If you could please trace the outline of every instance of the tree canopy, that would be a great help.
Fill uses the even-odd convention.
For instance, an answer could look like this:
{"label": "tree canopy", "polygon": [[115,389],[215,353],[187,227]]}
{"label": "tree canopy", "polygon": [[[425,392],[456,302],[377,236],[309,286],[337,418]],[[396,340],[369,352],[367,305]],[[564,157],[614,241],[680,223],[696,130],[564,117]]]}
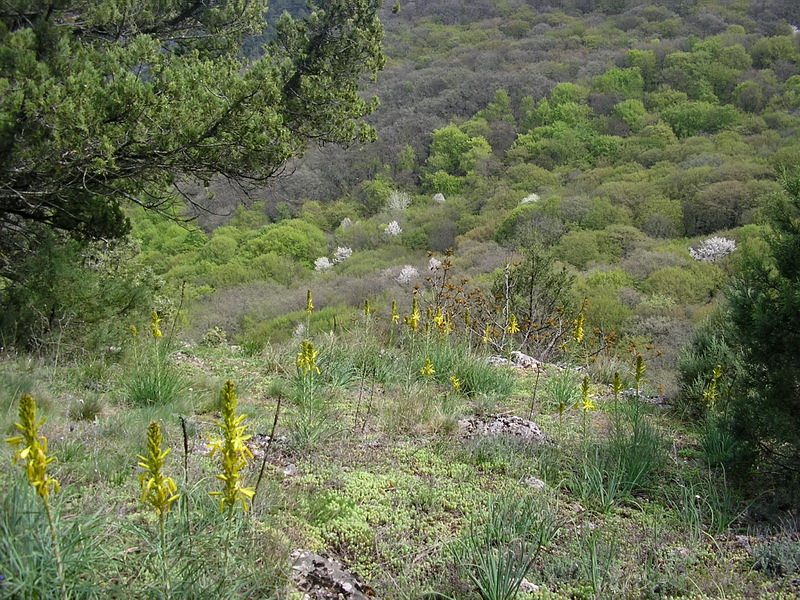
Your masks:
{"label": "tree canopy", "polygon": [[7,271],[19,252],[31,247],[38,228],[62,230],[78,238],[114,238],[125,234],[130,228],[121,206],[127,201],[164,211],[186,182],[203,183],[220,176],[257,184],[276,174],[290,158],[301,156],[310,144],[345,144],[372,139],[374,131],[358,119],[371,112],[376,104],[359,96],[359,85],[365,75],[374,76],[385,64],[381,45],[383,29],[376,15],[380,0],[323,0],[301,20],[282,15],[261,59],[248,62],[240,53],[242,41],[264,29],[266,0],[11,0],[0,5],[0,272]]}

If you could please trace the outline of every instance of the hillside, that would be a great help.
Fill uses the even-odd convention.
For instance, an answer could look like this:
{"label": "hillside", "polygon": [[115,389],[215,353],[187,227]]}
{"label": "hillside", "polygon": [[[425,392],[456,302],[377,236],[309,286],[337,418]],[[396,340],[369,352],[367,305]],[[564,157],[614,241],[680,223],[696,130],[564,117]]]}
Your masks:
{"label": "hillside", "polygon": [[[0,596],[14,598],[413,598],[569,600],[616,598],[799,598],[800,546],[798,539],[800,272],[800,7],[791,0],[494,0],[417,2],[383,6],[385,67],[360,93],[381,103],[366,119],[375,127],[376,142],[311,149],[263,186],[242,187],[219,179],[184,189],[184,201],[152,210],[126,205],[132,233],[121,241],[52,236],[0,283],[0,424],[13,447],[0,464]],[[254,59],[275,36],[281,11],[307,15],[300,2],[274,3],[266,31],[243,44],[242,55]],[[313,579],[329,566],[305,551],[327,556],[346,572],[339,584]]]}

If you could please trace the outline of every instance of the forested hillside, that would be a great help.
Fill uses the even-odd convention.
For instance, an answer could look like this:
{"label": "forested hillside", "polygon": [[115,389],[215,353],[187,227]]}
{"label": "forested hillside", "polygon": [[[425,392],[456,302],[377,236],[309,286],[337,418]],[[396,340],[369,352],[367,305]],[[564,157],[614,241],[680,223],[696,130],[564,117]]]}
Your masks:
{"label": "forested hillside", "polygon": [[408,0],[381,6],[370,0],[274,1],[266,13],[258,2],[76,2],[44,8],[32,0],[0,6],[0,424],[11,446],[0,467],[0,596],[12,598],[281,598],[293,597],[599,600],[605,598],[798,598],[800,436],[800,6],[793,0]]}

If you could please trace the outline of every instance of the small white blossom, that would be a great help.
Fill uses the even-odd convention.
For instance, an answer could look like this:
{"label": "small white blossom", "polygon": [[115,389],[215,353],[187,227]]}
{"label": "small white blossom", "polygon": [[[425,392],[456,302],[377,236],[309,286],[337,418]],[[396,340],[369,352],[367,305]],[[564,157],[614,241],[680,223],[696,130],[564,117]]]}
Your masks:
{"label": "small white blossom", "polygon": [[433,197],[433,201],[440,204],[445,202],[446,200],[445,196],[441,193],[436,193]]}
{"label": "small white blossom", "polygon": [[433,272],[439,271],[437,270],[442,267],[442,262],[434,257],[433,256],[429,258],[428,266],[429,270]]}
{"label": "small white blossom", "polygon": [[531,193],[531,194],[522,199],[519,203],[520,205],[539,202],[537,201],[541,200],[539,195],[535,193]]}
{"label": "small white blossom", "polygon": [[385,234],[393,237],[398,235],[403,232],[400,226],[397,221],[392,221],[386,226],[384,230]]}
{"label": "small white blossom", "polygon": [[333,257],[333,263],[337,264],[342,262],[349,258],[352,254],[352,249],[348,247],[337,247],[336,251]]}
{"label": "small white blossom", "polygon": [[333,265],[328,257],[320,257],[314,261],[315,271],[323,272],[331,268]]}
{"label": "small white blossom", "polygon": [[388,205],[390,210],[395,212],[404,211],[409,207],[411,199],[409,194],[405,192],[397,190],[395,190],[390,193],[388,200]]}
{"label": "small white blossom", "polygon": [[410,265],[404,265],[399,274],[396,278],[396,281],[400,283],[408,283],[419,276],[418,270]]}
{"label": "small white blossom", "polygon": [[343,218],[339,226],[343,229],[345,229],[353,225],[353,221],[348,217],[344,217],[346,218]]}
{"label": "small white blossom", "polygon": [[689,248],[691,256],[696,260],[704,262],[713,262],[730,254],[736,250],[736,241],[722,237],[712,237],[702,242],[697,249]]}

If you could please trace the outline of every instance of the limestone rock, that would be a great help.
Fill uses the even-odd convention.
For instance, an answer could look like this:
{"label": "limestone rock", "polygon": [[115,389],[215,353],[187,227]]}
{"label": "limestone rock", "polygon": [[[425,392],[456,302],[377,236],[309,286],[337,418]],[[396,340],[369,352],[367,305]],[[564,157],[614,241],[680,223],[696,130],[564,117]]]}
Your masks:
{"label": "limestone rock", "polygon": [[487,436],[505,434],[540,443],[546,442],[547,438],[536,423],[516,416],[494,415],[483,417],[474,416],[461,419],[458,423],[461,431],[466,437]]}
{"label": "limestone rock", "polygon": [[290,556],[292,572],[292,578],[297,588],[304,593],[304,597],[313,600],[367,600],[376,596],[374,590],[360,581],[356,575],[347,571],[340,562],[334,559],[305,550],[295,550]]}

